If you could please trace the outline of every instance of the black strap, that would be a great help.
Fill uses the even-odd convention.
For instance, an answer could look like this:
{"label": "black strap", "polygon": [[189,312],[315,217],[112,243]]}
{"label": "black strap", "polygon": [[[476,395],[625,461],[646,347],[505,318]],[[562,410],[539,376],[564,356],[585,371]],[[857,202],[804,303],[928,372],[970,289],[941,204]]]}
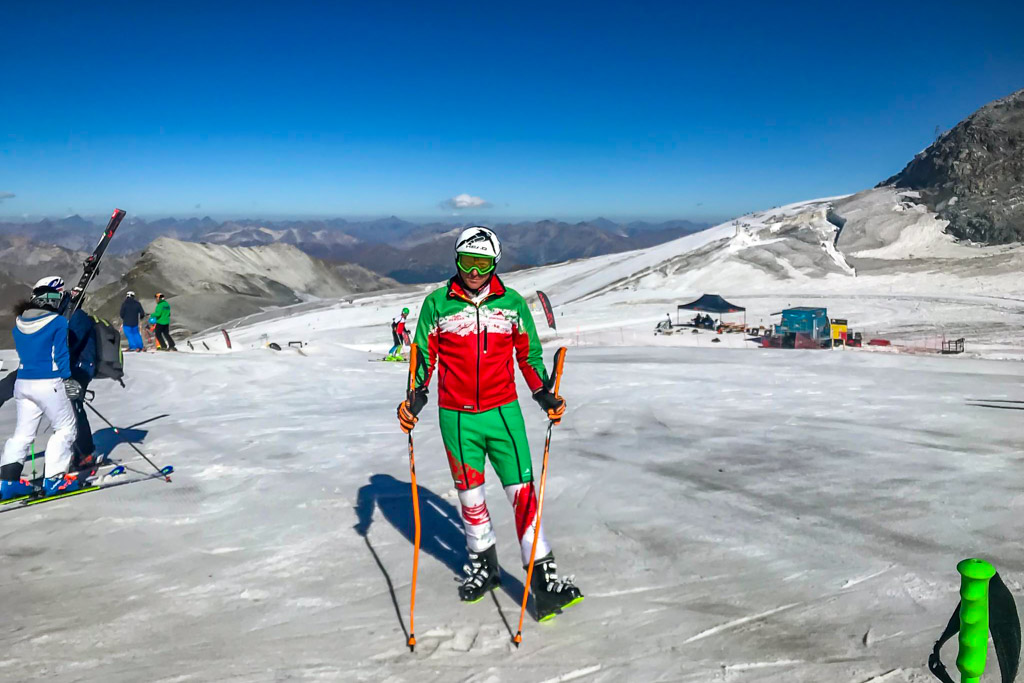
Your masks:
{"label": "black strap", "polygon": [[990,583],[990,631],[992,635],[1003,683],[1012,683],[1015,679],[1019,669],[1022,640],[1020,621],[1012,595],[997,573]]}
{"label": "black strap", "polygon": [[[1021,647],[1021,627],[1013,597],[997,572],[990,581],[989,608],[989,628],[995,649],[1001,676],[1001,683],[1013,683],[1018,673]],[[959,617],[960,603],[958,603],[944,631],[934,646],[928,661],[929,670],[941,683],[954,683],[947,670],[941,661],[940,650],[947,641],[959,632],[960,626]]]}
{"label": "black strap", "polygon": [[959,618],[960,604],[959,601],[944,631],[934,646],[928,661],[928,665],[930,672],[943,683],[954,683],[941,660],[940,651],[944,644],[960,630]]}

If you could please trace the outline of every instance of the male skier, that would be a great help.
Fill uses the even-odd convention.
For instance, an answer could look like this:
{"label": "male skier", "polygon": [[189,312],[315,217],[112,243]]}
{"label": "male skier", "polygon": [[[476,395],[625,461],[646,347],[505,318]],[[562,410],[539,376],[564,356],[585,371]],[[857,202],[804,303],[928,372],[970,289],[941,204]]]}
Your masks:
{"label": "male skier", "polygon": [[572,578],[558,578],[554,556],[536,520],[537,504],[532,466],[524,421],[517,397],[513,367],[514,356],[535,400],[557,425],[564,413],[566,401],[551,392],[551,384],[542,359],[542,351],[530,310],[520,294],[505,287],[494,271],[502,253],[497,236],[488,228],[471,227],[462,232],[455,246],[456,273],[446,285],[428,295],[421,307],[414,340],[425,361],[417,366],[413,396],[399,405],[398,415],[403,431],[411,432],[427,399],[429,382],[436,373],[441,433],[460,503],[470,559],[459,591],[462,601],[477,602],[500,583],[494,533],[484,497],[484,460],[489,459],[514,509],[523,566],[528,566],[535,532],[539,538],[531,587],[539,620],[545,620],[584,599]]}

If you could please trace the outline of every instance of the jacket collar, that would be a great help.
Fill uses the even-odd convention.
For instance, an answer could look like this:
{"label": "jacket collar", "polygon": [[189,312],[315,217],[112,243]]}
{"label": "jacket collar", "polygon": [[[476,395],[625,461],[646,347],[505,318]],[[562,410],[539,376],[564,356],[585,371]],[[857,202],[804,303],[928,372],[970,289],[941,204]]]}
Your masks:
{"label": "jacket collar", "polygon": [[39,331],[58,317],[56,313],[51,311],[40,309],[28,309],[17,318],[16,323],[17,328],[24,334],[33,334]]}
{"label": "jacket collar", "polygon": [[[457,298],[472,303],[472,299],[467,293],[457,275],[451,278],[448,282],[447,293],[448,298]],[[505,288],[498,275],[493,275],[488,283],[490,290],[485,300],[500,296],[505,294]]]}

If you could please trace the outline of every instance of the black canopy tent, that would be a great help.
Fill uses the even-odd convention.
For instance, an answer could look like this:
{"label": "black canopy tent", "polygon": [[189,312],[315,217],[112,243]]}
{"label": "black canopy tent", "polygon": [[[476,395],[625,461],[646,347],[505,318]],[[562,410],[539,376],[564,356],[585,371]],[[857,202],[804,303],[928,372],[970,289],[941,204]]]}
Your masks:
{"label": "black canopy tent", "polygon": [[700,312],[718,314],[720,318],[722,314],[744,312],[744,328],[746,320],[744,307],[738,306],[729,302],[717,294],[705,294],[696,300],[689,303],[677,306],[677,326],[679,323],[679,310],[694,310]]}

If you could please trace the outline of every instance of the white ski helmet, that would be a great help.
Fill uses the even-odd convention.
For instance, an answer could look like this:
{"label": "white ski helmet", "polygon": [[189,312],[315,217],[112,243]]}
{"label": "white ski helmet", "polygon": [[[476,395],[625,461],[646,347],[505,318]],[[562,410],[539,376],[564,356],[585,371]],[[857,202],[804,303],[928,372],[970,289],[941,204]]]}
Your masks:
{"label": "white ski helmet", "polygon": [[41,279],[37,281],[32,290],[32,296],[30,300],[31,306],[42,309],[54,311],[59,311],[65,296],[64,291],[64,280],[58,276],[49,276]]}
{"label": "white ski helmet", "polygon": [[35,284],[32,291],[35,291],[43,288],[60,292],[64,292],[65,284],[63,278],[56,276],[50,276],[39,279]]}
{"label": "white ski helmet", "polygon": [[455,246],[456,259],[462,253],[494,257],[495,265],[500,261],[501,253],[500,243],[495,233],[486,227],[478,226],[466,228],[460,235]]}

